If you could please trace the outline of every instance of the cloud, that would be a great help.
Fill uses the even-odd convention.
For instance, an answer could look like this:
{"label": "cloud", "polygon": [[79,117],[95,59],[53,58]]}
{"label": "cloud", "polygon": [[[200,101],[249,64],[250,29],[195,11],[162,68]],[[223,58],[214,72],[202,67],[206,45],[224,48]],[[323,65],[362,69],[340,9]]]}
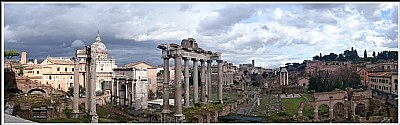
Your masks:
{"label": "cloud", "polygon": [[179,9],[179,11],[186,11],[192,8],[192,5],[188,4],[182,4]]}
{"label": "cloud", "polygon": [[229,6],[219,10],[217,10],[208,17],[200,21],[199,27],[198,27],[196,31],[204,35],[209,36],[213,36],[213,35],[226,32],[228,30],[234,25],[245,19],[247,19],[251,17],[255,13],[255,9],[250,6],[236,6],[232,5],[234,6]]}
{"label": "cloud", "polygon": [[135,61],[145,61],[154,65],[162,64],[160,57],[161,51],[156,48],[158,44],[167,43],[175,43],[179,44],[182,39],[191,37],[196,39],[200,47],[206,50],[219,51],[223,53],[222,59],[235,64],[242,63],[248,63],[254,58],[260,66],[274,68],[288,62],[309,59],[320,53],[327,54],[331,52],[340,53],[352,47],[359,50],[375,51],[394,50],[398,49],[398,19],[397,3],[337,4],[241,4],[194,4],[190,3],[180,4],[143,4],[139,3],[131,4],[118,3],[105,5],[89,3],[75,4],[23,4],[5,3],[5,10],[4,14],[5,20],[4,34],[5,38],[5,49],[15,49],[21,51],[27,51],[29,58],[44,58],[48,55],[70,57],[74,55],[74,47],[91,44],[95,41],[96,31],[100,30],[102,40],[109,50],[109,55],[117,59],[118,66]]}
{"label": "cloud", "polygon": [[85,43],[81,40],[75,40],[71,43],[71,47],[75,49],[84,49],[85,47]]}

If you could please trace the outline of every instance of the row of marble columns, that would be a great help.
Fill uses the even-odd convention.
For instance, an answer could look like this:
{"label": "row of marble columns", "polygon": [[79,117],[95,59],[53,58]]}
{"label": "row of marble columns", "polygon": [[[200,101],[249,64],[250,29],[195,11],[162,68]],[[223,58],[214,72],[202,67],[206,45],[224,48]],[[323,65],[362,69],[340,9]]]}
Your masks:
{"label": "row of marble columns", "polygon": [[280,72],[280,76],[279,74],[280,78],[280,85],[289,85],[288,74],[288,72]]}
{"label": "row of marble columns", "polygon": [[[212,88],[211,81],[211,66],[212,60],[206,60],[193,58],[189,58],[183,57],[179,55],[175,55],[173,56],[175,63],[175,78],[174,83],[175,91],[175,112],[174,116],[179,117],[183,117],[182,110],[182,106],[181,99],[182,101],[181,93],[182,95],[181,80],[181,60],[184,59],[184,104],[185,108],[190,107],[189,96],[189,60],[193,60],[193,103],[195,104],[199,103],[198,72],[198,61],[200,61],[201,67],[200,71],[201,83],[201,91],[200,102],[205,103],[211,101]],[[169,106],[169,83],[170,79],[169,72],[169,61],[170,57],[164,57],[163,60],[164,79],[163,82],[163,113],[170,113]],[[218,102],[222,103],[222,65],[222,60],[217,60],[218,64]],[[205,65],[207,61],[207,66]]]}

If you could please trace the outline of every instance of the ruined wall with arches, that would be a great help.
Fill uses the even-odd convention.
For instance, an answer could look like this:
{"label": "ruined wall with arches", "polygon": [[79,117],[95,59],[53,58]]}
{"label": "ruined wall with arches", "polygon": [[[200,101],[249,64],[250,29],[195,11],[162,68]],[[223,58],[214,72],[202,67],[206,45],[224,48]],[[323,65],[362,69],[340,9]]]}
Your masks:
{"label": "ruined wall with arches", "polygon": [[356,114],[356,110],[357,106],[363,106],[362,108],[358,108],[364,110],[362,114],[366,116],[365,112],[369,107],[370,100],[372,99],[372,91],[370,90],[358,89],[353,90],[352,88],[346,88],[346,91],[340,90],[337,89],[331,92],[322,92],[314,93],[313,95],[314,103],[313,101],[314,115],[314,121],[319,121],[319,109],[321,105],[326,105],[328,106],[328,110],[329,120],[333,120],[334,119],[338,117],[336,116],[341,116],[346,119],[349,117],[349,114],[353,117],[361,114],[357,113]]}

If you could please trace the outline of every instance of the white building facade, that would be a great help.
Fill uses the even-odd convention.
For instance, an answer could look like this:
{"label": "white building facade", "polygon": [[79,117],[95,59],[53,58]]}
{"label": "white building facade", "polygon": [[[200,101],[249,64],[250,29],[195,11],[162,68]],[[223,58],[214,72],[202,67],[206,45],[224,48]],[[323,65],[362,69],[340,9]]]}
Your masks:
{"label": "white building facade", "polygon": [[113,69],[113,83],[110,90],[112,100],[119,105],[123,105],[135,107],[136,110],[141,109],[147,109],[148,94],[149,88],[150,82],[149,84],[149,79],[147,76],[147,69],[141,68],[129,68],[125,67],[121,68],[118,67]]}

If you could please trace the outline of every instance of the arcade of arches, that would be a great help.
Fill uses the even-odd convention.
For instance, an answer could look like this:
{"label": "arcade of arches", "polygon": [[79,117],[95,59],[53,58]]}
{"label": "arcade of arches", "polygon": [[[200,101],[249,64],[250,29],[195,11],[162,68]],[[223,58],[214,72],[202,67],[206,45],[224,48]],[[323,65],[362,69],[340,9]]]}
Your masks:
{"label": "arcade of arches", "polygon": [[[367,90],[347,88],[346,91],[340,90],[335,90],[331,92],[324,92],[314,93],[313,96],[314,102],[303,102],[300,107],[298,116],[303,116],[304,110],[310,110],[311,106],[313,109],[313,117],[314,121],[319,121],[325,118],[332,120],[340,121],[346,119],[350,117],[354,118],[355,116],[366,117],[367,115],[366,111],[369,106],[370,101],[372,98],[372,90]],[[328,111],[323,109],[327,107]]]}

